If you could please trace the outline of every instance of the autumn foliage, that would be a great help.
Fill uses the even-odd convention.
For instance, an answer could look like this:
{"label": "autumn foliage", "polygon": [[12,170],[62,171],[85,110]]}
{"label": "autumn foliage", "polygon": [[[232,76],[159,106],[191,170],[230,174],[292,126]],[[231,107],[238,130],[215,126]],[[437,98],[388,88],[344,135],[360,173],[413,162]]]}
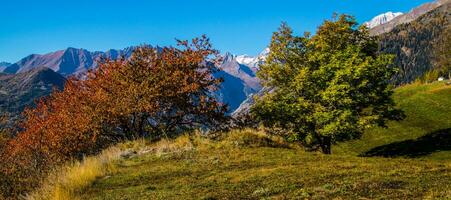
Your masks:
{"label": "autumn foliage", "polygon": [[26,109],[23,114],[24,120],[21,124],[21,131],[16,138],[8,141],[2,155],[3,161],[0,167],[0,173],[9,184],[2,184],[0,191],[8,196],[22,193],[35,186],[37,178],[43,174],[53,166],[61,164],[72,159],[80,159],[87,155],[96,153],[107,146],[123,140],[147,137],[155,139],[172,136],[186,130],[200,127],[205,128],[214,128],[225,119],[226,106],[218,102],[211,94],[218,89],[221,80],[213,77],[215,70],[214,63],[217,58],[217,51],[212,48],[207,38],[203,37],[190,41],[178,41],[178,47],[153,48],[148,46],[142,46],[136,49],[130,59],[108,60],[102,60],[96,69],[88,72],[81,78],[72,77],[67,81],[64,90],[55,92],[50,96],[38,102],[36,108]]}

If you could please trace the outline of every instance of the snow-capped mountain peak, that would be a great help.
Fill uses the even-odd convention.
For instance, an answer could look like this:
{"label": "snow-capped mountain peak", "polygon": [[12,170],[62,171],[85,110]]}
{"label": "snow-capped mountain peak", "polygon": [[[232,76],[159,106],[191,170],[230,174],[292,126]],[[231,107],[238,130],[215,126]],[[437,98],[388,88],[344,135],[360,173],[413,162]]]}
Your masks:
{"label": "snow-capped mountain peak", "polygon": [[398,12],[388,12],[379,15],[375,17],[371,20],[369,22],[363,23],[370,29],[375,27],[386,23],[403,14],[404,13]]}
{"label": "snow-capped mountain peak", "polygon": [[249,56],[245,54],[246,55],[240,55],[236,56],[236,60],[238,63],[248,65],[250,63],[252,63],[256,61],[257,57],[255,57]]}
{"label": "snow-capped mountain peak", "polygon": [[269,53],[269,48],[265,48],[265,50],[261,52],[258,56],[252,57],[254,56],[242,55],[236,56],[236,61],[240,64],[250,66],[251,68],[258,69],[260,64],[265,60]]}

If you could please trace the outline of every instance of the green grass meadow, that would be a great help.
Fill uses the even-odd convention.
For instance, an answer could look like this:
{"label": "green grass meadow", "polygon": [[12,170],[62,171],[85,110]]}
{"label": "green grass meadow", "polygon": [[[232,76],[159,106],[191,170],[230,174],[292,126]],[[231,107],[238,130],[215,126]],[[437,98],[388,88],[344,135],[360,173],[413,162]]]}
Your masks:
{"label": "green grass meadow", "polygon": [[249,129],[232,131],[219,140],[211,140],[195,134],[182,136],[174,140],[143,145],[132,154],[111,162],[114,170],[99,177],[87,187],[75,191],[75,197],[81,199],[245,199],[451,199],[451,86],[441,83],[423,85],[408,85],[396,89],[395,98],[398,105],[404,110],[407,117],[404,121],[389,123],[388,128],[374,128],[366,131],[362,139],[342,143],[335,145],[331,155],[326,155],[316,152],[307,152],[300,147],[287,143],[279,138],[267,135],[261,131]]}

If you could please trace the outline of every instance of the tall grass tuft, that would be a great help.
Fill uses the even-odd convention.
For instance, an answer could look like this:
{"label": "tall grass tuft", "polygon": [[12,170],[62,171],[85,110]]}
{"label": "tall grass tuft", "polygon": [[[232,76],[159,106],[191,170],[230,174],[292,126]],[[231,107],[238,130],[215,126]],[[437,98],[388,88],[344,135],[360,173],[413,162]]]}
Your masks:
{"label": "tall grass tuft", "polygon": [[41,188],[26,197],[29,200],[60,200],[77,199],[76,194],[93,183],[96,179],[114,171],[115,169],[113,161],[120,159],[123,150],[117,147],[112,147],[105,150],[97,156],[93,157],[89,157],[80,162],[74,162],[51,173],[48,178],[43,184]]}

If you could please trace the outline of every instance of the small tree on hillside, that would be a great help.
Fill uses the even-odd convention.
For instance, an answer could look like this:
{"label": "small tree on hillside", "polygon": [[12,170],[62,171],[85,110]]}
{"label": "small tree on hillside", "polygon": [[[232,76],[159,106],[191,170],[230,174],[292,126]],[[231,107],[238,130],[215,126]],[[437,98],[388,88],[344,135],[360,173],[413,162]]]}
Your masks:
{"label": "small tree on hillside", "polygon": [[153,48],[146,46],[136,49],[130,59],[126,61],[107,61],[101,64],[98,69],[89,74],[89,80],[84,82],[86,87],[90,89],[95,96],[96,102],[101,102],[102,108],[98,111],[104,116],[109,116],[107,120],[110,127],[117,127],[117,129],[109,131],[119,133],[130,139],[139,137],[152,136],[156,137],[172,135],[194,128],[204,127],[215,128],[225,120],[226,105],[219,103],[212,93],[218,89],[222,80],[213,76],[218,69],[210,62],[216,62],[216,57],[217,51],[212,49],[211,45],[206,37],[202,37],[191,42],[185,41],[179,41],[179,48],[170,47],[162,48]]}
{"label": "small tree on hillside", "polygon": [[312,38],[307,34],[303,36],[293,36],[292,31],[286,24],[282,24],[278,32],[274,32],[270,46],[270,54],[258,73],[264,85],[275,89],[257,100],[251,111],[253,115],[267,126],[289,130],[289,139],[300,141],[310,145],[319,145],[323,153],[330,154],[332,144],[337,141],[348,140],[360,137],[364,129],[374,125],[384,126],[387,120],[402,119],[401,111],[396,109],[392,97],[392,90],[388,80],[394,75],[395,69],[392,65],[393,55],[377,55],[377,44],[374,38],[370,37],[366,28],[357,26],[356,21],[351,16],[342,15],[337,20],[324,22]]}
{"label": "small tree on hillside", "polygon": [[221,80],[212,76],[217,69],[209,61],[215,61],[216,50],[212,49],[208,39],[205,36],[191,41],[179,41],[179,48],[167,47],[161,49],[145,46],[137,48],[129,60],[106,60],[99,64],[98,68],[88,72],[84,79],[70,78],[67,82],[63,91],[57,91],[47,98],[39,101],[35,109],[26,109],[23,114],[25,119],[23,125],[23,131],[11,143],[12,152],[28,149],[34,153],[44,151],[43,155],[55,162],[94,153],[100,149],[106,144],[128,139],[150,136],[159,138],[164,135],[177,134],[181,131],[198,127],[208,127],[213,128],[225,119],[226,106],[216,100],[213,95],[214,91],[218,89]]}

